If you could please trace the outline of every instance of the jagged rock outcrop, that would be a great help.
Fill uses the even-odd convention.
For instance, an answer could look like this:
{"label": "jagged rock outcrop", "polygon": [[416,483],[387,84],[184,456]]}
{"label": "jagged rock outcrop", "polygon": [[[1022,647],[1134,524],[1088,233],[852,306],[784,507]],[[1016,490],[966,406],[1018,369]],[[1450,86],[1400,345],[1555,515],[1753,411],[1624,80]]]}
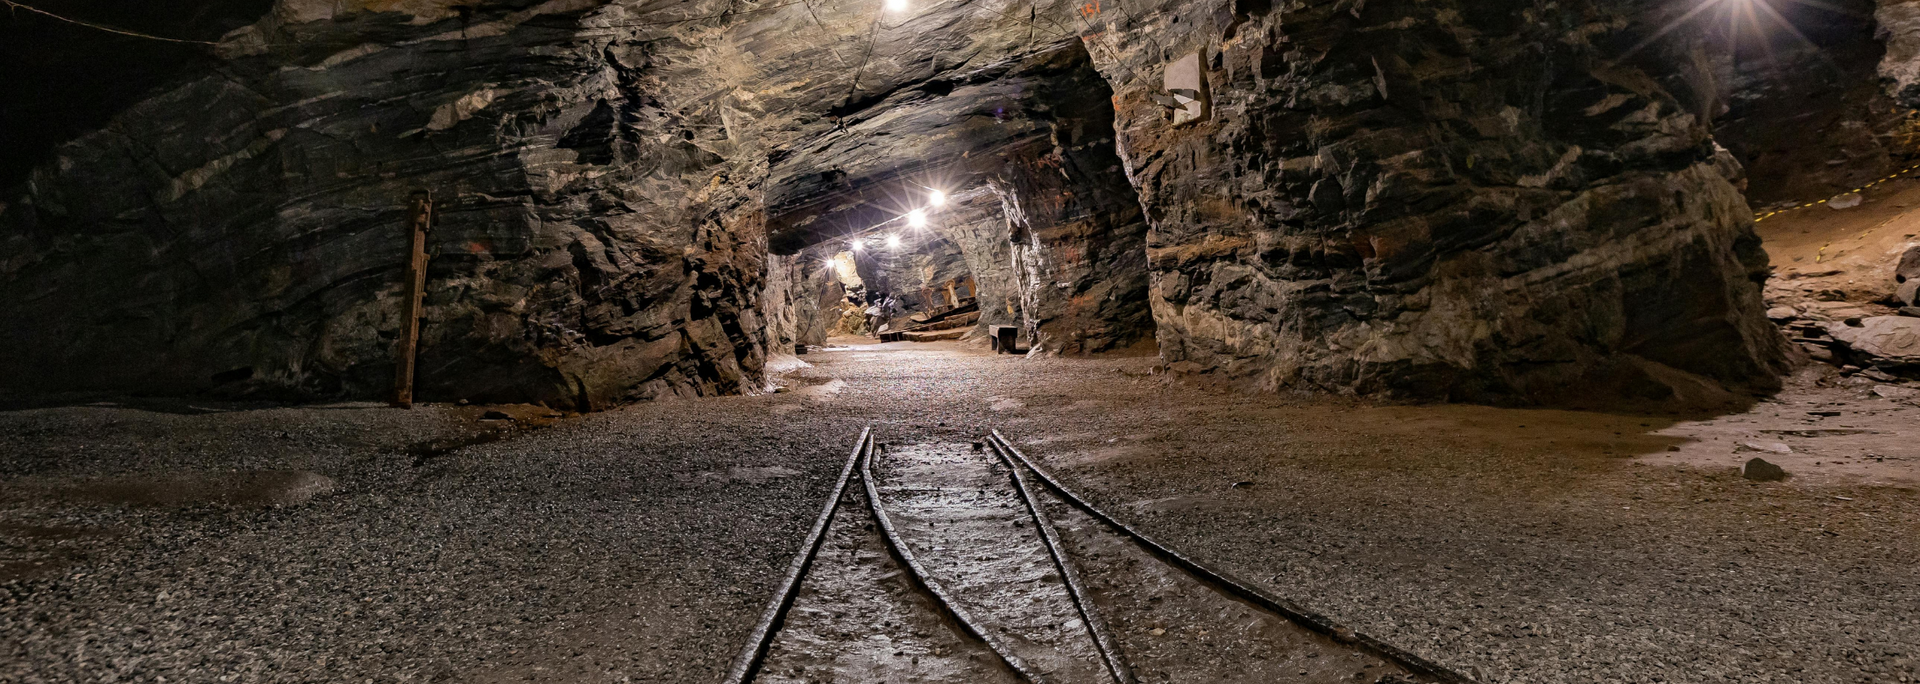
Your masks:
{"label": "jagged rock outcrop", "polygon": [[1920,3],[1915,0],[1877,0],[1873,17],[1878,26],[1877,34],[1885,45],[1885,54],[1879,66],[1879,74],[1885,81],[1887,92],[1904,106],[1911,108],[1920,107]]}
{"label": "jagged rock outcrop", "polygon": [[728,180],[752,173],[675,103],[661,40],[644,29],[583,29],[581,21],[619,23],[623,9],[588,15],[595,2],[418,5],[411,15],[289,0],[255,28],[229,38],[222,68],[139,103],[99,131],[65,145],[0,212],[0,348],[0,382],[13,391],[99,389],[302,397],[381,396],[391,381],[403,250],[402,207],[412,190],[433,190],[437,202],[419,376],[421,398],[544,402],[586,409],[632,398],[742,391],[764,359],[757,308],[764,249],[756,203]]}
{"label": "jagged rock outcrop", "polygon": [[834,274],[833,268],[816,255],[799,254],[790,256],[769,255],[765,285],[759,307],[766,324],[766,333],[770,356],[793,354],[799,345],[824,345],[839,317],[839,305],[846,291]]}
{"label": "jagged rock outcrop", "polygon": [[1745,169],[1743,191],[1758,212],[1823,199],[1854,190],[1908,166],[1915,152],[1909,141],[1915,122],[1908,111],[1885,92],[1876,73],[1887,50],[1875,37],[1874,0],[1837,0],[1815,4],[1783,3],[1757,17],[1760,26],[1730,32],[1707,16],[1714,33],[1696,39],[1712,67],[1696,74],[1711,82],[1699,86],[1704,111],[1713,119],[1713,136],[1733,153]]}
{"label": "jagged rock outcrop", "polygon": [[[1125,346],[1153,331],[1170,365],[1254,384],[1481,401],[1562,401],[1572,397],[1669,398],[1680,375],[1744,389],[1766,389],[1784,366],[1785,343],[1761,314],[1757,283],[1766,274],[1731,157],[1710,138],[1714,62],[1699,41],[1665,38],[1622,60],[1673,16],[1659,3],[1425,1],[1040,3],[1021,15],[967,0],[891,14],[869,2],[765,3],[580,0],[281,1],[267,18],[223,41],[220,61],[64,147],[0,208],[0,348],[0,385],[9,390],[108,389],[321,397],[377,397],[390,379],[406,195],[432,189],[438,204],[422,351],[421,398],[548,402],[588,408],[648,397],[751,391],[769,355],[818,333],[813,313],[834,286],[794,259],[899,219],[932,186],[955,197],[930,230],[954,244],[981,285],[983,323],[1019,322],[1040,351],[1079,353]],[[1212,115],[1188,126],[1170,123],[1163,74],[1170,62],[1194,54]]]}
{"label": "jagged rock outcrop", "polygon": [[[1750,390],[1774,387],[1787,359],[1784,340],[1762,315],[1758,284],[1767,263],[1750,228],[1750,214],[1700,117],[1662,84],[1662,70],[1687,61],[1647,53],[1626,62],[1609,61],[1659,29],[1649,5],[1637,3],[1365,2],[1134,3],[1130,12],[1101,12],[1093,59],[1116,88],[1122,154],[1151,219],[1154,310],[1162,353],[1175,369],[1215,372],[1267,388],[1294,387],[1477,401],[1573,401],[1602,396],[1665,399],[1673,396],[1670,368]],[[1212,91],[1212,118],[1176,128],[1155,95],[1166,63],[1197,53]]]}

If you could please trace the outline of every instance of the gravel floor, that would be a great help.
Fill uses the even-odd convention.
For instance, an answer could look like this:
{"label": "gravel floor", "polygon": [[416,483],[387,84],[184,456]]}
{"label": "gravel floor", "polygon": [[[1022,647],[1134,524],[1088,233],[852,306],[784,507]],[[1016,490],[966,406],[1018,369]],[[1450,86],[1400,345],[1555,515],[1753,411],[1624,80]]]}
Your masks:
{"label": "gravel floor", "polygon": [[556,422],[551,427],[445,451],[487,428],[474,406],[393,410],[367,405],[291,408],[98,406],[0,411],[0,681],[714,681],[731,658],[819,507],[861,425],[874,424],[882,441],[966,441],[994,426],[1091,497],[1151,532],[1348,624],[1491,682],[1920,682],[1920,498],[1911,487],[1817,480],[1754,485],[1725,468],[1651,465],[1636,457],[1665,451],[1673,420],[1460,407],[1412,408],[1209,392],[1147,375],[1152,359],[1036,360],[988,356],[952,345],[894,345],[819,352],[781,394],[651,404]]}

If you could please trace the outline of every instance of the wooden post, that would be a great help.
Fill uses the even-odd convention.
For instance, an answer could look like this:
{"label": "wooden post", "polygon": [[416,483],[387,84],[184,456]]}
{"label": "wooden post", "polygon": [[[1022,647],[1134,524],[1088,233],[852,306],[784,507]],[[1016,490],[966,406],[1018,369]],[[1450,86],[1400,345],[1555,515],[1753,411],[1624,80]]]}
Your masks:
{"label": "wooden post", "polygon": [[959,298],[956,293],[956,284],[960,281],[957,279],[949,281],[946,286],[946,290],[948,305],[952,307],[958,307],[960,303]]}
{"label": "wooden post", "polygon": [[417,190],[411,197],[408,224],[410,242],[407,265],[405,269],[406,289],[402,326],[396,348],[397,366],[392,406],[411,409],[413,402],[413,391],[417,349],[426,275],[426,233],[433,220],[433,205],[430,192]]}

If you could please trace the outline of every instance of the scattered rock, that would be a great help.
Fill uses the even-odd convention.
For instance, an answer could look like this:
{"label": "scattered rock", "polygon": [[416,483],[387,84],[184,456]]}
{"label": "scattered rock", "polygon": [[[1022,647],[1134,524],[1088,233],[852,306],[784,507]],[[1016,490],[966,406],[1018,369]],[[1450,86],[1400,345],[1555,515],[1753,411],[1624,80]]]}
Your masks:
{"label": "scattered rock", "polygon": [[1739,443],[1736,448],[1736,452],[1743,451],[1749,451],[1782,454],[1792,453],[1791,447],[1783,443],[1773,442],[1761,442],[1749,441]]}
{"label": "scattered rock", "polygon": [[1845,346],[1853,362],[1873,365],[1884,370],[1905,367],[1920,367],[1920,318],[1893,316],[1876,316],[1862,319],[1859,327],[1840,325],[1828,325],[1827,333]]}
{"label": "scattered rock", "polygon": [[1863,203],[1864,199],[1859,193],[1847,193],[1831,199],[1826,204],[1830,209],[1837,210],[1842,210],[1854,208],[1859,206]]}
{"label": "scattered rock", "polygon": [[481,416],[481,420],[491,421],[500,420],[509,420],[513,419],[510,415],[498,410],[488,410]]}
{"label": "scattered rock", "polygon": [[1895,268],[1895,283],[1905,284],[1911,281],[1920,280],[1920,246],[1910,248],[1902,255]]}
{"label": "scattered rock", "polygon": [[1788,477],[1787,472],[1779,466],[1758,457],[1749,460],[1743,465],[1741,473],[1744,478],[1752,481],[1763,482],[1781,481]]}
{"label": "scattered rock", "polygon": [[1901,308],[1898,310],[1898,314],[1902,316],[1920,318],[1920,306],[1909,305]]}
{"label": "scattered rock", "polygon": [[1778,322],[1790,320],[1798,316],[1799,312],[1793,308],[1781,306],[1771,308],[1766,311],[1766,316],[1771,320]]}
{"label": "scattered rock", "polygon": [[1889,385],[1880,385],[1875,387],[1871,390],[1873,394],[1885,398],[1899,400],[1911,398],[1920,394],[1920,390],[1912,388]]}

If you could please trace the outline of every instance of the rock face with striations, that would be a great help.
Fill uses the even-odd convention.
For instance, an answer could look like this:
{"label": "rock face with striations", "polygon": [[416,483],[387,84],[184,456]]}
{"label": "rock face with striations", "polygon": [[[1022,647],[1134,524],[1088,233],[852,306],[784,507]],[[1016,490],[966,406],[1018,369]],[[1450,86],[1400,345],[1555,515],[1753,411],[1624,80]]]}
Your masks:
{"label": "rock face with striations", "polygon": [[[1150,218],[1154,308],[1162,352],[1173,367],[1219,373],[1265,388],[1290,387],[1475,401],[1572,402],[1599,396],[1670,400],[1674,369],[1736,388],[1770,389],[1787,363],[1785,341],[1763,316],[1758,284],[1766,268],[1744,199],[1728,180],[1734,164],[1717,149],[1667,65],[1689,62],[1653,52],[1621,63],[1610,60],[1659,29],[1652,3],[1390,2],[1134,4],[1131,13],[1103,12],[1093,59],[1116,87],[1121,151]],[[1198,54],[1213,102],[1211,119],[1179,127],[1154,97],[1168,62]]]}
{"label": "rock face with striations", "polygon": [[[771,3],[577,0],[281,1],[265,20],[222,41],[223,62],[116,115],[105,128],[62,146],[23,189],[0,198],[0,390],[197,391],[308,398],[380,396],[391,377],[407,195],[432,189],[437,203],[421,361],[421,398],[551,402],[588,409],[630,399],[750,391],[759,386],[768,351],[815,335],[809,312],[833,286],[796,259],[900,217],[916,184],[944,183],[956,201],[935,226],[980,280],[985,322],[1019,321],[1040,350],[1091,353],[1154,334],[1174,368],[1221,374],[1250,384],[1480,401],[1556,401],[1596,395],[1667,399],[1678,375],[1745,389],[1766,389],[1784,365],[1785,343],[1762,315],[1757,283],[1766,270],[1730,158],[1708,137],[1704,80],[1712,62],[1685,41],[1661,41],[1631,60],[1616,59],[1671,19],[1657,2],[1420,1],[1035,3],[1022,17],[970,0],[887,14],[870,2]],[[1193,55],[1212,115],[1173,126],[1164,70]]]}
{"label": "rock face with striations", "polygon": [[[427,400],[538,401],[586,409],[633,398],[741,392],[762,362],[761,324],[754,305],[764,264],[757,209],[732,186],[712,182],[739,172],[720,141],[674,110],[671,67],[656,61],[661,48],[640,31],[581,28],[586,1],[419,4],[411,15],[350,9],[356,5],[286,0],[261,24],[228,37],[222,69],[139,103],[99,131],[67,144],[0,213],[0,295],[7,323],[0,331],[0,381],[13,390],[103,389],[299,397],[380,397],[391,382],[404,249],[403,206],[414,189],[434,190],[439,222],[432,228],[418,395]],[[617,24],[625,14],[616,6],[592,18]]]}

